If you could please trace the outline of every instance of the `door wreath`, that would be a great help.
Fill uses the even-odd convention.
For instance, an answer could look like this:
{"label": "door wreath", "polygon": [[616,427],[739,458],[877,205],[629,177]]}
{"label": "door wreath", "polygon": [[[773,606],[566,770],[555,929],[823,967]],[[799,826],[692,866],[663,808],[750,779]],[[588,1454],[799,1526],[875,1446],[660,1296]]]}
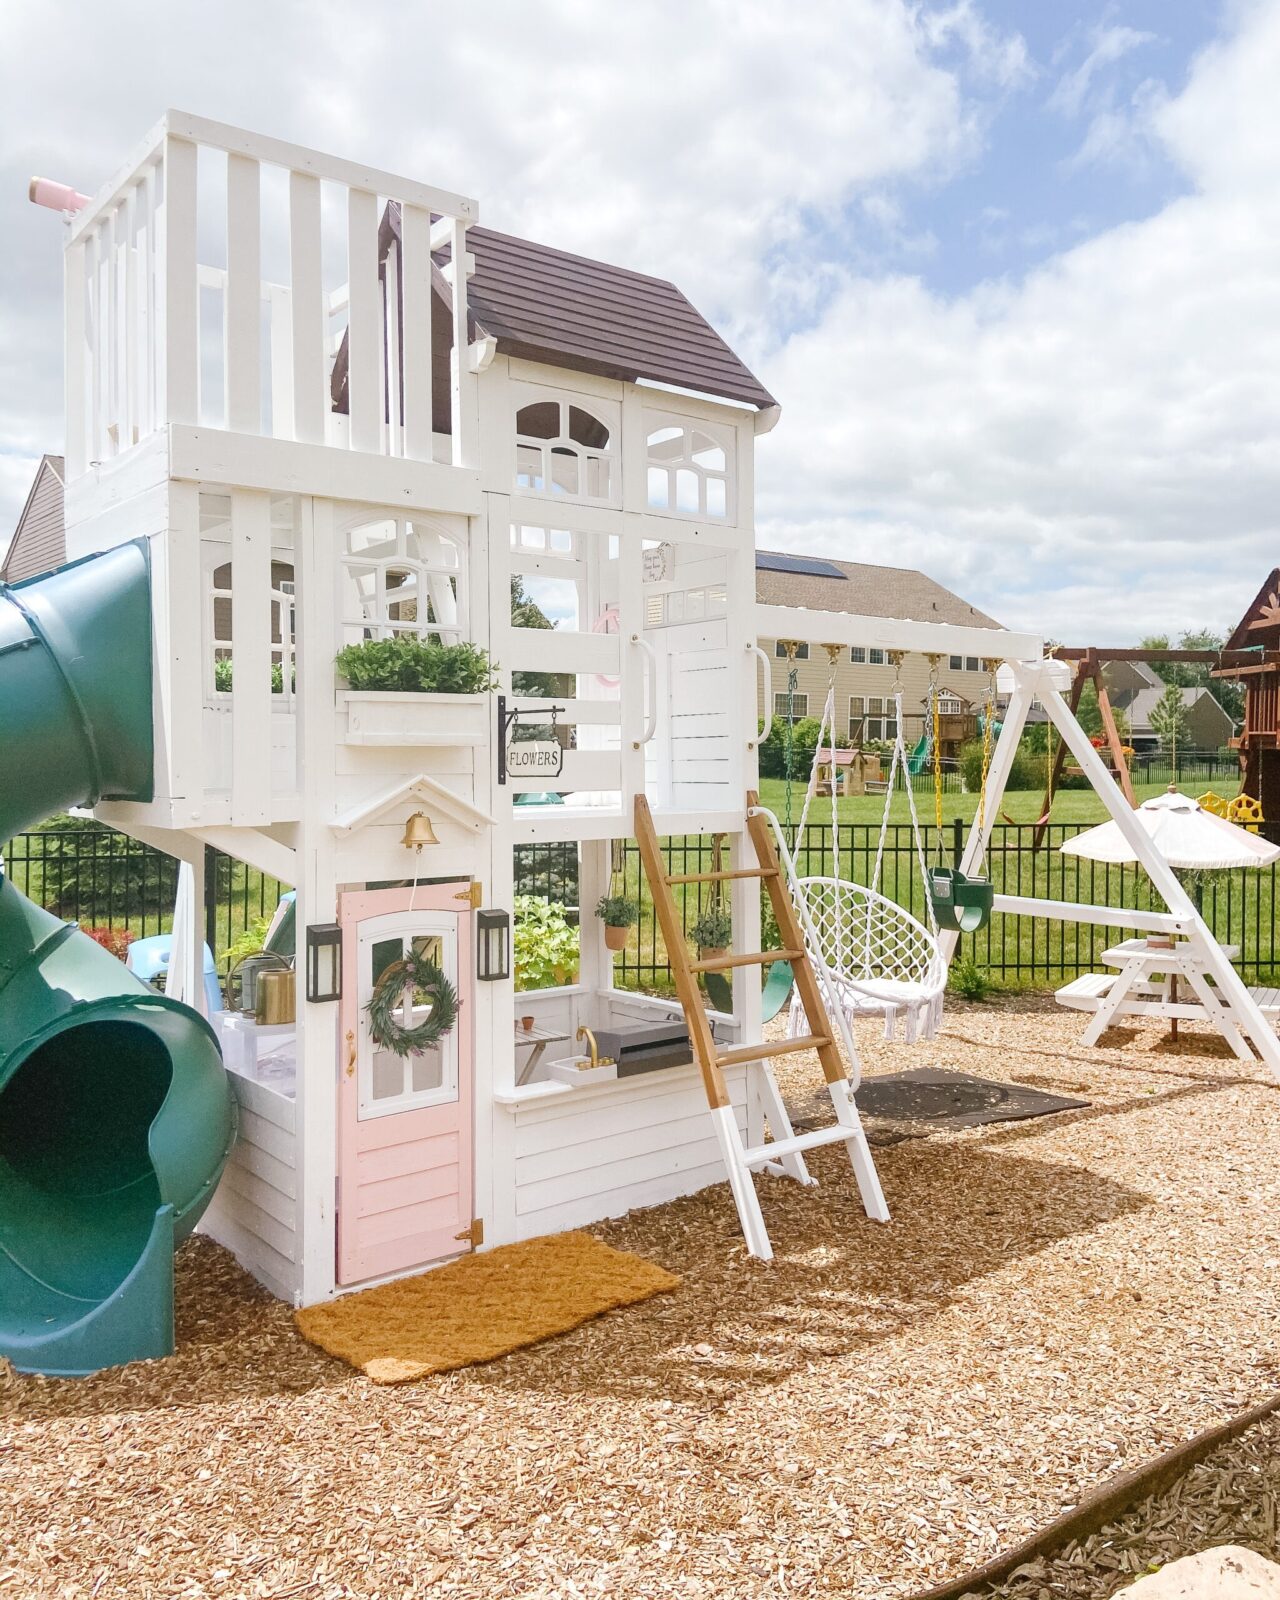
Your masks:
{"label": "door wreath", "polygon": [[[436,1044],[451,1031],[456,1021],[458,1008],[457,991],[440,967],[423,955],[412,953],[388,966],[379,976],[366,1009],[374,1042],[401,1057],[421,1052]],[[415,1027],[406,1027],[395,1015],[396,1007],[405,993],[411,989],[414,999],[429,1002],[431,1007],[428,1017]]]}

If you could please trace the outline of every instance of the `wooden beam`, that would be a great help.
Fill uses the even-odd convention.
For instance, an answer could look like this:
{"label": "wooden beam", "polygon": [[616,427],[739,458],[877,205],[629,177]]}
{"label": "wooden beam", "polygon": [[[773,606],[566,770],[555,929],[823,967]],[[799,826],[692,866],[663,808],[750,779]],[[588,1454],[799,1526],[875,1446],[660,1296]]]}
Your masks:
{"label": "wooden beam", "polygon": [[[1067,751],[1065,741],[1059,738],[1055,752],[1052,767],[1047,777],[1046,789],[1033,835],[1032,844],[1033,854],[1039,849],[1048,825],[1054,791],[1060,781]],[[1070,692],[1069,705],[1072,715],[1076,715],[1087,673],[1082,662],[1077,664]],[[1047,723],[1046,753],[1048,753],[1048,730],[1052,730],[1052,723]]]}
{"label": "wooden beam", "polygon": [[1131,778],[1111,706],[1099,657],[1095,651],[1090,654],[1090,667],[1104,730],[1119,782],[1126,799],[1131,808],[1137,808]]}

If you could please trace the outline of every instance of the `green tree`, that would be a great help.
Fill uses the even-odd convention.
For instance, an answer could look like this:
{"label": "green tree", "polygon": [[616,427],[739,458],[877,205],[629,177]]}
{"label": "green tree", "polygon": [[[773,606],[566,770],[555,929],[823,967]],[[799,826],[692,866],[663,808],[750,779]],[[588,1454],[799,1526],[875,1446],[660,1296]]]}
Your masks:
{"label": "green tree", "polygon": [[[522,671],[512,673],[512,693],[533,697],[550,699],[573,697],[575,685],[572,675]],[[511,624],[517,628],[549,630],[555,626],[525,590],[523,577],[514,574],[510,580]],[[531,731],[526,737],[536,737]]]}
{"label": "green tree", "polygon": [[[1153,662],[1150,667],[1165,683],[1186,687],[1206,687],[1231,718],[1236,727],[1240,726],[1244,713],[1244,693],[1239,684],[1212,676],[1214,663],[1182,662]],[[1174,647],[1168,634],[1147,636],[1141,642],[1142,648],[1152,650],[1180,649],[1218,651],[1224,647],[1225,637],[1211,628],[1184,631]]]}
{"label": "green tree", "polygon": [[1152,728],[1159,740],[1162,748],[1171,748],[1175,743],[1184,744],[1189,736],[1189,727],[1182,686],[1172,683],[1167,685],[1159,700],[1152,709],[1150,719]]}

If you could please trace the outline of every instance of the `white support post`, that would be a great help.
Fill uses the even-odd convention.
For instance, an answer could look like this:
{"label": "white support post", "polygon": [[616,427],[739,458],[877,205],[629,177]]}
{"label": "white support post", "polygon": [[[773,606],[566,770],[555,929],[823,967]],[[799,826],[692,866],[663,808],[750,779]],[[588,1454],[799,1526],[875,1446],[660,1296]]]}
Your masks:
{"label": "white support post", "polygon": [[162,415],[167,422],[196,425],[200,423],[198,397],[199,300],[197,279],[196,215],[197,153],[195,145],[170,136],[165,139],[162,267],[164,375]]}
{"label": "white support post", "polygon": [[431,461],[433,442],[432,387],[433,370],[432,333],[433,296],[429,214],[420,207],[404,204],[401,215],[402,368],[404,391],[404,455],[416,460]]}
{"label": "white support post", "polygon": [[232,642],[232,770],[230,820],[234,826],[257,826],[271,823],[271,721],[272,715],[270,579],[271,557],[270,495],[263,491],[234,488],[231,492]]}
{"label": "white support post", "polygon": [[454,217],[451,223],[452,334],[451,411],[453,465],[465,467],[477,467],[476,442],[478,428],[476,394],[477,379],[470,366],[469,356],[466,222]]}
{"label": "white support post", "polygon": [[348,341],[348,388],[351,449],[374,454],[380,452],[382,431],[382,395],[380,383],[381,297],[378,275],[378,223],[376,194],[352,187],[348,194],[348,263],[349,285]]}
{"label": "white support post", "polygon": [[[618,539],[618,635],[620,686],[620,781],[624,815],[631,816],[635,795],[645,792],[646,762],[643,740],[646,729],[646,696],[658,694],[657,674],[653,671],[650,659],[637,641],[643,637],[644,607],[642,539],[634,530],[624,530]],[[595,542],[597,562],[602,560],[606,546],[604,536],[586,536]]]}
{"label": "white support post", "polygon": [[[203,597],[201,580],[199,491],[196,485],[174,481],[169,484],[168,536],[161,543],[166,582],[153,578],[153,594],[165,594],[166,604],[154,608],[156,683],[161,709],[160,725],[166,748],[168,784],[160,790],[184,801],[184,816],[197,819],[204,800],[204,707],[205,703]],[[158,750],[157,764],[163,774],[165,763]]]}
{"label": "white support post", "polygon": [[260,168],[256,160],[232,153],[227,159],[227,275],[224,308],[224,379],[227,425],[233,431],[257,434],[261,429],[261,276],[260,253]]}
{"label": "white support post", "polygon": [[138,191],[136,186],[128,190],[118,213],[123,226],[123,315],[122,319],[123,359],[120,443],[122,449],[129,449],[140,437],[138,422],[138,278],[136,232],[137,225]]}
{"label": "white support post", "polygon": [[321,200],[319,179],[294,170],[290,175],[291,340],[293,369],[291,438],[299,442],[318,445],[325,442],[327,360],[325,353],[326,322],[321,273]]}
{"label": "white support post", "polygon": [[300,1021],[297,1062],[296,1157],[298,1168],[297,1224],[301,1303],[308,1304],[327,1298],[334,1289],[336,1236],[337,1103],[339,1060],[339,1006],[306,1001],[306,926],[337,921],[337,890],[333,833],[335,722],[331,661],[334,647],[337,556],[333,502],[303,498],[296,535],[298,691],[297,706],[299,780],[305,772],[308,813],[297,834],[297,1015]]}
{"label": "white support post", "polygon": [[68,481],[82,475],[87,463],[86,438],[86,384],[87,362],[85,299],[86,295],[85,259],[86,245],[82,238],[67,246],[64,257],[64,289],[66,309],[66,341],[64,354],[66,433],[65,441],[66,475]]}

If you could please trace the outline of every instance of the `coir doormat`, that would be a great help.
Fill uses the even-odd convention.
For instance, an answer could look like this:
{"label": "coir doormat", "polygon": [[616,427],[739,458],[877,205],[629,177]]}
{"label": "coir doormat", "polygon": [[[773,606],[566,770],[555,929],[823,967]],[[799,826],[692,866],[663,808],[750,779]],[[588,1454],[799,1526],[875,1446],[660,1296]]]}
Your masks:
{"label": "coir doormat", "polygon": [[311,1343],[357,1368],[378,1384],[399,1383],[488,1361],[571,1330],[602,1314],[677,1288],[681,1280],[648,1260],[611,1248],[585,1232],[571,1232],[503,1246],[417,1275],[300,1310],[295,1315],[299,1330]]}

